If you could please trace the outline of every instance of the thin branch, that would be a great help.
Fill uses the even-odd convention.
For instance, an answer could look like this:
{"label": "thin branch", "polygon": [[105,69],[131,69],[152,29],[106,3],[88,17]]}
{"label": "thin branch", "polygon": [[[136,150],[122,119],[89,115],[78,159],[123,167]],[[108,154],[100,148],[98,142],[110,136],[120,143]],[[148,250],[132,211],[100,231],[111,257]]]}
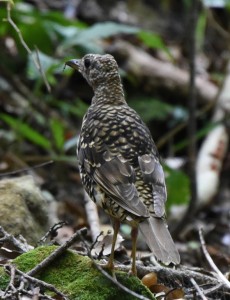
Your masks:
{"label": "thin branch", "polygon": [[12,244],[17,249],[22,253],[28,252],[28,251],[32,249],[33,248],[29,245],[27,243],[25,239],[21,238],[21,242],[20,240],[15,238],[15,237],[4,230],[2,226],[0,226],[0,235],[2,235],[2,237],[0,237],[0,243],[8,242]]}
{"label": "thin branch", "polygon": [[[4,295],[6,295],[10,289],[11,289],[14,294],[15,292],[16,294],[17,290],[14,285],[15,279],[15,268],[13,265],[8,271],[8,272],[10,275],[10,281],[7,287],[6,288]],[[4,266],[5,270],[7,270],[7,265]]]}
{"label": "thin branch", "polygon": [[103,235],[103,231],[101,231],[98,235],[93,242],[90,247],[90,253],[92,251],[98,241],[99,237],[101,237]]}
{"label": "thin branch", "polygon": [[83,235],[87,232],[87,228],[83,228],[74,233],[72,237],[62,245],[59,247],[41,262],[35,267],[28,272],[27,271],[27,275],[32,276],[33,276],[45,268],[58,257],[62,255],[70,246],[74,244],[77,239],[81,237],[82,233]]}
{"label": "thin branch", "polygon": [[26,172],[30,171],[34,169],[40,168],[53,163],[53,160],[52,160],[39,164],[35,165],[35,166],[24,168],[17,170],[9,172],[2,173],[1,172],[0,177],[3,177],[11,175],[15,175],[19,173]]}
{"label": "thin branch", "polygon": [[198,285],[194,279],[195,278],[191,278],[190,280],[192,284],[196,290],[198,294],[201,298],[203,300],[207,300],[207,299]]}
{"label": "thin branch", "polygon": [[230,41],[230,35],[228,31],[222,26],[218,23],[213,14],[213,12],[211,8],[205,8],[207,13],[208,20],[206,21],[210,22],[211,26],[215,27],[214,28],[218,33],[218,34],[222,36],[222,38],[228,41],[228,45]]}
{"label": "thin branch", "polygon": [[[180,123],[169,131],[167,132],[161,137],[159,139],[156,143],[158,149],[160,149],[162,147],[171,139],[177,134],[183,130],[187,125],[188,127],[189,119],[186,120]],[[211,110],[216,104],[218,100],[219,96],[221,92],[221,87],[218,92],[218,94],[213,101],[204,105],[203,106],[200,110],[196,112],[196,119],[198,119]],[[224,80],[223,81],[224,83]],[[223,83],[222,84],[223,86]]]}
{"label": "thin branch", "polygon": [[38,244],[40,244],[44,243],[47,239],[49,236],[51,240],[57,235],[57,231],[61,228],[66,225],[67,225],[69,224],[65,221],[61,221],[57,223],[52,226],[48,231],[38,242]]}
{"label": "thin branch", "polygon": [[223,283],[222,282],[213,287],[207,289],[203,291],[205,295],[208,295],[217,291],[223,287]]}
{"label": "thin branch", "polygon": [[38,70],[40,73],[43,79],[47,89],[49,93],[51,92],[51,88],[49,84],[44,71],[42,67],[39,55],[39,51],[37,47],[35,45],[35,51],[36,57],[38,64]]}
{"label": "thin branch", "polygon": [[[212,297],[213,293],[216,297],[216,292],[222,295],[226,295],[226,300],[229,295],[230,297],[229,289],[223,283],[218,280],[214,274],[203,269],[189,267],[181,265],[178,269],[171,268],[162,266],[149,266],[137,265],[137,269],[139,277],[143,278],[142,277],[149,273],[153,272],[157,273],[158,281],[163,283],[168,286],[174,286],[179,284],[182,285],[186,292],[186,299],[193,299],[193,294],[194,288],[191,288],[191,284],[190,279],[194,278],[199,285],[207,285],[208,289],[203,289],[203,293]],[[120,265],[114,268],[121,271],[128,272],[130,267],[126,265]]]}
{"label": "thin branch", "polygon": [[[214,285],[215,286],[219,284],[219,281],[209,272],[205,272],[209,274],[209,275],[204,274],[203,270],[197,271],[197,270],[193,268],[189,268],[181,265],[179,269],[175,269],[167,267],[162,266],[147,266],[137,265],[137,269],[139,277],[142,277],[149,273],[153,272],[157,273],[158,279],[164,283],[167,278],[167,281],[172,285],[176,284],[174,283],[177,282],[181,282],[183,285],[185,282],[189,282],[191,277],[193,277],[199,284],[202,283],[206,283],[210,285]],[[130,266],[124,265],[119,265],[117,268],[115,265],[115,268],[121,271],[127,272],[130,270]],[[222,287],[223,289],[223,284]]]}
{"label": "thin branch", "polygon": [[204,254],[210,266],[213,270],[213,271],[217,273],[218,277],[225,285],[227,287],[230,289],[230,283],[227,279],[219,269],[214,262],[211,257],[207,250],[204,239],[202,232],[202,230],[200,227],[199,232],[199,237],[201,242],[201,246]]}
{"label": "thin branch", "polygon": [[35,49],[36,57],[36,59],[33,55],[33,53],[29,47],[26,43],[24,39],[20,30],[14,22],[12,18],[11,17],[11,8],[12,4],[9,0],[6,5],[7,9],[7,17],[6,21],[12,26],[18,35],[20,42],[27,52],[31,57],[35,65],[35,66],[41,75],[46,86],[47,90],[50,94],[51,90],[51,88],[48,82],[44,72],[41,65],[39,57],[37,48]]}
{"label": "thin branch", "polygon": [[[7,2],[7,20],[9,23],[14,29],[17,33],[19,38],[22,45],[26,50],[28,53],[28,54],[32,55],[32,51],[31,50],[26,43],[24,39],[20,30],[14,22],[11,17],[11,5],[13,5],[9,2]],[[34,61],[35,64],[38,69],[38,65],[36,61]]]}
{"label": "thin branch", "polygon": [[5,267],[6,271],[10,272],[12,275],[12,269],[13,271],[14,277],[16,272],[17,273],[26,279],[30,282],[34,283],[53,292],[62,297],[62,298],[67,300],[67,298],[63,293],[58,290],[51,284],[45,282],[36,278],[32,277],[25,273],[19,270],[13,266],[11,265],[6,265]]}

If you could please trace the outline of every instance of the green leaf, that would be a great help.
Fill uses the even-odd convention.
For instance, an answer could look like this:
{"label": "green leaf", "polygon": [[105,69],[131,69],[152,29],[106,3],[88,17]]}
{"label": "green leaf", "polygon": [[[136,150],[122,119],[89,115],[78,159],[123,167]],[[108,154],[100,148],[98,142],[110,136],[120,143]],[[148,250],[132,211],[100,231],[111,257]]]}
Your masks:
{"label": "green leaf", "polygon": [[130,99],[129,104],[133,109],[135,109],[145,122],[149,122],[153,119],[160,120],[165,120],[172,111],[173,111],[174,107],[168,104],[157,99],[151,98],[132,98],[134,99]]}
{"label": "green leaf", "polygon": [[[41,51],[48,54],[53,55],[58,47],[57,47],[63,40],[63,36],[68,37],[74,31],[75,35],[79,29],[87,28],[83,22],[71,20],[67,19],[62,13],[55,11],[42,11],[27,3],[20,2],[15,4],[15,5],[11,12],[12,18],[17,25],[20,30],[25,41],[31,50],[35,46]],[[13,33],[11,34],[18,42],[18,35],[15,30],[9,27],[9,30]],[[20,53],[26,54],[25,50],[19,42],[18,45]]]}
{"label": "green leaf", "polygon": [[136,27],[130,26],[128,25],[120,24],[113,22],[104,22],[102,23],[98,23],[86,29],[82,30],[75,35],[74,37],[71,37],[71,39],[67,38],[64,42],[62,46],[65,48],[70,48],[73,46],[79,45],[81,46],[88,51],[90,51],[96,53],[101,53],[103,52],[103,48],[100,44],[100,40],[119,34],[134,34],[138,32],[140,30]]}
{"label": "green leaf", "polygon": [[141,30],[137,35],[142,42],[148,47],[154,49],[160,49],[164,51],[165,51],[169,58],[173,60],[173,58],[169,50],[166,45],[162,39],[158,34],[151,32]]}
{"label": "green leaf", "polygon": [[[211,131],[218,123],[208,123],[208,124],[199,130],[198,130],[196,134],[196,138],[197,140],[207,135],[207,133]],[[187,138],[183,140],[178,143],[173,147],[173,151],[179,151],[188,146],[189,142],[189,141]]]}
{"label": "green leaf", "polygon": [[64,145],[65,141],[64,132],[64,127],[60,120],[56,118],[52,118],[50,124],[51,129],[55,144],[56,148],[60,151],[63,150]]}
{"label": "green leaf", "polygon": [[[58,60],[43,53],[39,51],[39,61],[44,72],[45,73],[46,73],[48,81],[52,84],[55,80],[53,73],[61,73],[63,69],[63,64],[61,69],[61,62]],[[41,78],[41,75],[34,63],[33,58],[32,60],[31,54],[28,58],[27,73],[28,78],[34,80]],[[36,57],[36,53],[34,52],[32,53],[33,57]]]}
{"label": "green leaf", "polygon": [[44,149],[49,150],[51,149],[51,145],[50,141],[41,134],[32,128],[29,125],[6,114],[0,114],[1,119],[11,127],[16,132],[24,138],[41,147]]}
{"label": "green leaf", "polygon": [[89,28],[82,31],[81,34],[86,40],[95,40],[99,38],[106,38],[114,35],[121,34],[133,34],[138,32],[139,30],[138,28],[133,26],[121,24],[113,22],[105,22],[101,23],[97,23]]}
{"label": "green leaf", "polygon": [[0,2],[8,2],[13,6],[14,5],[14,1],[12,0],[0,0]]}
{"label": "green leaf", "polygon": [[[30,16],[25,18],[22,17],[24,16],[20,16],[20,20],[16,21],[19,28],[22,34],[23,38],[30,49],[33,50],[35,45],[40,51],[42,51],[46,53],[53,53],[54,51],[54,47],[48,31],[44,28],[44,24],[38,19],[36,19],[32,14],[30,18]],[[18,37],[16,36],[17,45],[21,47],[21,52],[26,52],[22,45],[18,42]]]}
{"label": "green leaf", "polygon": [[63,113],[71,114],[76,116],[82,119],[82,118],[86,112],[88,108],[88,105],[84,103],[81,99],[76,99],[73,104],[68,103],[65,101],[59,101],[61,100],[56,101],[52,101],[52,105],[56,105],[55,106],[60,108]]}
{"label": "green leaf", "polygon": [[203,9],[199,16],[196,28],[196,46],[199,52],[200,50],[201,52],[204,42],[205,38],[205,34],[207,19],[207,11]]}
{"label": "green leaf", "polygon": [[167,209],[168,209],[173,205],[177,205],[186,204],[189,202],[190,196],[190,181],[188,176],[182,171],[178,170],[174,170],[166,166],[164,166],[164,170],[166,175],[166,183],[168,196],[166,204]]}
{"label": "green leaf", "polygon": [[166,48],[165,47],[165,44],[162,39],[159,35],[148,31],[140,31],[138,34],[139,39],[147,46],[151,48],[162,49]]}

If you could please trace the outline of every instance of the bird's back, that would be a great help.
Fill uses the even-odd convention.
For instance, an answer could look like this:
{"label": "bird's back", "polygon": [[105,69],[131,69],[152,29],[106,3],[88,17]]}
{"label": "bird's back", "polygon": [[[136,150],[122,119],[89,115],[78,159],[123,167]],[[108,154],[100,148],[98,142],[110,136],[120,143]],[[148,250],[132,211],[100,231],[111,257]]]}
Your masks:
{"label": "bird's back", "polygon": [[[118,179],[114,184],[134,184],[133,188],[130,192],[134,202],[138,196],[140,202],[142,202],[146,209],[140,207],[140,213],[136,215],[141,219],[155,213],[153,204],[154,186],[152,180],[145,180],[144,172],[141,168],[140,163],[140,159],[146,155],[150,155],[154,159],[155,163],[160,165],[156,148],[151,136],[150,132],[137,113],[126,104],[118,105],[91,105],[83,121],[79,146],[79,155],[80,171],[82,175],[83,183],[91,197],[95,199],[96,194],[98,198],[98,193],[95,193],[95,188],[105,195],[105,201],[113,200],[117,203],[117,196],[110,192],[112,179],[108,178],[111,174]],[[107,184],[111,185],[107,187],[105,182],[99,182],[98,188],[97,176],[95,180],[95,174],[98,170],[103,171],[109,180]],[[164,204],[166,195],[165,192],[164,179],[161,188],[163,197],[162,204]],[[123,175],[121,168],[122,164],[124,168]]]}

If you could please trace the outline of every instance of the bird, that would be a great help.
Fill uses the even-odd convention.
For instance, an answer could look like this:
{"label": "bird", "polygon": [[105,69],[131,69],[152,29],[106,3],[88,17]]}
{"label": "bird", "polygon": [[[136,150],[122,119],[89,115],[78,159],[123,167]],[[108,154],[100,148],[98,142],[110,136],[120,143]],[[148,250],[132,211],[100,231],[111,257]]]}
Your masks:
{"label": "bird", "polygon": [[82,59],[72,59],[66,62],[66,65],[81,73],[93,90],[94,94],[90,105],[83,119],[77,150],[80,176],[84,187],[91,199],[109,215],[112,221],[114,232],[112,241],[111,252],[107,265],[109,269],[114,270],[114,252],[117,236],[121,222],[131,225],[132,250],[131,254],[132,262],[130,273],[137,275],[136,260],[136,251],[138,231],[140,231],[152,253],[156,259],[166,265],[172,263],[176,265],[180,263],[180,255],[169,232],[165,215],[165,204],[167,197],[165,178],[158,151],[148,128],[136,111],[129,106],[126,101],[117,63],[113,56],[109,54],[86,54]]}

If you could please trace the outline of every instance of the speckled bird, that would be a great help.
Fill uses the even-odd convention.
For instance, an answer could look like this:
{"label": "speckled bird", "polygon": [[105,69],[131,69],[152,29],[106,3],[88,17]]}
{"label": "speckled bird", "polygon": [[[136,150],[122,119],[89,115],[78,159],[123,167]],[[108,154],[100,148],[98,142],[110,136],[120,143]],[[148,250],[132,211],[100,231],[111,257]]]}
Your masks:
{"label": "speckled bird", "polygon": [[113,270],[114,264],[114,247],[121,222],[131,224],[132,250],[132,265],[131,272],[136,275],[136,242],[139,229],[156,259],[166,264],[179,264],[180,258],[165,221],[165,204],[167,197],[164,173],[159,158],[157,150],[149,130],[136,111],[129,107],[125,99],[123,88],[119,74],[118,66],[113,56],[109,55],[86,54],[81,60],[74,59],[65,63],[80,72],[95,92],[91,104],[83,119],[77,154],[78,152],[79,169],[83,185],[90,198],[110,216],[113,222],[114,231],[111,254],[107,266]]}

